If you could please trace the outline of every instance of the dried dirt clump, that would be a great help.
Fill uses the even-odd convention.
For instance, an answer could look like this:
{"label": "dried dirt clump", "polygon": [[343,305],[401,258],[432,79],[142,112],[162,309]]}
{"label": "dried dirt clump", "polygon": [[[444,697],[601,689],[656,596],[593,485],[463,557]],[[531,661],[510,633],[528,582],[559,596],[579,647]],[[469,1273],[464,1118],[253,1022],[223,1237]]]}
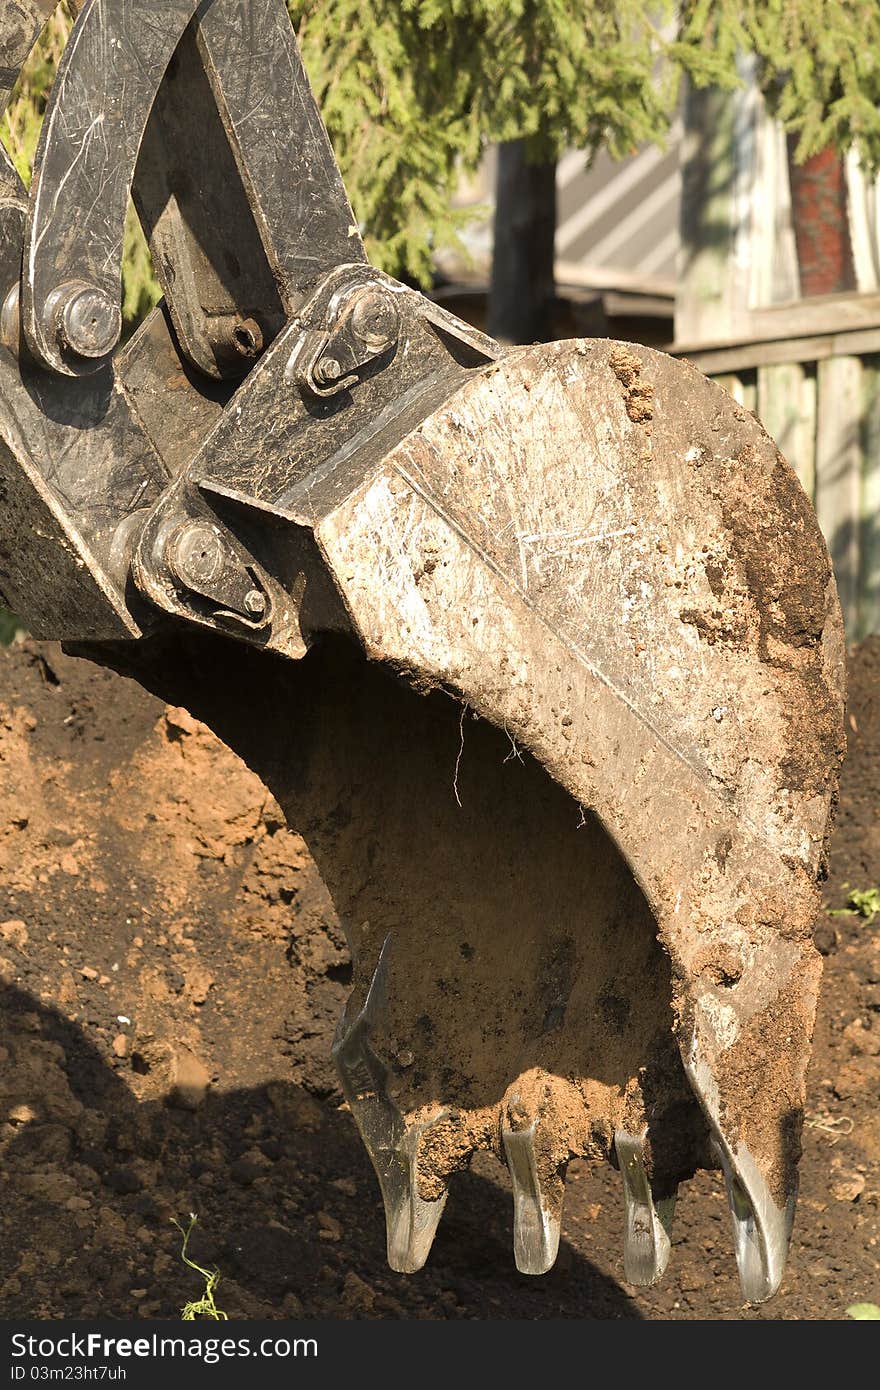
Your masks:
{"label": "dried dirt clump", "polygon": [[653,417],[653,407],[654,387],[648,382],[641,379],[643,364],[640,358],[621,344],[615,344],[609,359],[612,370],[625,391],[625,408],[630,419],[635,423],[643,424],[649,422]]}

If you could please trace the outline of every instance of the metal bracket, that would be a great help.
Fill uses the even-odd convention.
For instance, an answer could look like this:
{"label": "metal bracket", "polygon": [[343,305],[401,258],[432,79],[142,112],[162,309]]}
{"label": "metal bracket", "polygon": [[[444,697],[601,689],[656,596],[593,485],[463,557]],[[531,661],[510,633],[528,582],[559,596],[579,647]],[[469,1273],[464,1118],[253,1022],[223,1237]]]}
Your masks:
{"label": "metal bracket", "polygon": [[[59,373],[74,376],[96,371],[118,343],[121,330],[121,263],[126,213],[138,150],[158,87],[183,32],[198,7],[199,0],[151,0],[150,6],[120,5],[114,0],[86,0],[63,54],[52,89],[36,156],[24,260],[22,305],[23,329],[36,360]],[[109,54],[113,54],[113,70],[105,71]]]}
{"label": "metal bracket", "polygon": [[400,330],[400,311],[394,294],[387,286],[374,282],[362,283],[337,291],[328,306],[326,331],[313,330],[306,333],[291,357],[284,374],[285,381],[304,386],[317,397],[330,397],[356,384],[359,372],[367,365],[391,352],[397,343]]}
{"label": "metal bracket", "polygon": [[267,625],[271,611],[271,601],[259,578],[256,566],[245,557],[224,530],[211,520],[192,518],[160,532],[157,538],[160,562],[166,566],[184,593],[206,601],[219,619],[232,618],[258,629]]}
{"label": "metal bracket", "polygon": [[323,274],[340,262],[366,261],[361,238],[298,52],[285,4],[274,0],[151,0],[150,5],[120,5],[114,0],[86,0],[64,52],[52,91],[35,161],[23,271],[22,318],[29,349],[42,365],[67,376],[97,372],[119,343],[122,250],[129,193],[134,193],[183,352],[198,369],[216,378],[242,376]]}
{"label": "metal bracket", "polygon": [[[157,0],[149,6],[74,0],[76,20],[50,95],[29,199],[13,170],[0,189],[0,477],[8,509],[41,517],[15,565],[0,553],[0,575],[8,602],[46,635],[82,641],[139,635],[169,614],[297,658],[305,649],[299,614],[306,574],[323,622],[344,622],[320,572],[307,513],[291,497],[343,460],[355,471],[454,390],[469,370],[495,358],[496,346],[369,265],[325,129],[307,82],[284,0]],[[146,228],[166,302],[118,352],[122,242],[130,190]],[[53,7],[52,0],[0,0],[0,55],[21,66]],[[0,70],[0,109],[13,85]]]}

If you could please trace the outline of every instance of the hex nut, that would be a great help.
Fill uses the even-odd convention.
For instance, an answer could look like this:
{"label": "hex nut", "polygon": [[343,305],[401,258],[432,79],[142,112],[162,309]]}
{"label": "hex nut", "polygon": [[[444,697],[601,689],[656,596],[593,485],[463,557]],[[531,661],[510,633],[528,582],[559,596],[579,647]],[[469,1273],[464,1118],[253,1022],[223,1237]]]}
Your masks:
{"label": "hex nut", "polygon": [[331,356],[321,357],[313,369],[313,376],[319,385],[329,385],[338,380],[342,373],[341,363],[335,358]]}
{"label": "hex nut", "polygon": [[258,618],[263,616],[266,611],[267,603],[265,595],[258,588],[253,588],[245,595],[244,604],[247,613],[253,617]]}

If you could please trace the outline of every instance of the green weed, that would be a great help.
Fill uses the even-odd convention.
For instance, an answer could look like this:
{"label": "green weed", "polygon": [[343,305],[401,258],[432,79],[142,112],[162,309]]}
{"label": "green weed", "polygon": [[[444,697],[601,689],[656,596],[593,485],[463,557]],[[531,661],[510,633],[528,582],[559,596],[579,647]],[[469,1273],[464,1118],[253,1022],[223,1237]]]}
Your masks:
{"label": "green weed", "polygon": [[833,910],[829,913],[830,917],[855,913],[871,923],[880,913],[880,889],[874,887],[864,890],[851,890],[847,896],[845,908]]}
{"label": "green weed", "polygon": [[181,1311],[181,1320],[197,1320],[201,1318],[211,1320],[228,1320],[228,1314],[217,1308],[214,1295],[221,1278],[219,1271],[215,1269],[210,1271],[197,1264],[188,1256],[187,1249],[190,1237],[198,1218],[195,1213],[189,1213],[189,1225],[185,1228],[173,1217],[172,1222],[180,1231],[183,1238],[181,1258],[188,1267],[201,1275],[205,1281],[205,1288],[201,1298],[185,1304]]}
{"label": "green weed", "polygon": [[880,1306],[873,1303],[861,1303],[852,1305],[846,1309],[847,1316],[856,1320],[880,1320]]}

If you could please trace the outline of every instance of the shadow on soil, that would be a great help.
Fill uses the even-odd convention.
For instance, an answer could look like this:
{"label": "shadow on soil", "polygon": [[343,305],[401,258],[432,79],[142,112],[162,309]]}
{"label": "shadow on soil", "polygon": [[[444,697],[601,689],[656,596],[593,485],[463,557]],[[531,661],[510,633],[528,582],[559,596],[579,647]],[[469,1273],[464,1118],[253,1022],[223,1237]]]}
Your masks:
{"label": "shadow on soil", "polygon": [[6,1287],[2,1317],[175,1317],[183,1303],[200,1295],[199,1279],[179,1261],[180,1238],[170,1219],[199,1213],[189,1252],[201,1264],[219,1267],[223,1276],[217,1303],[233,1317],[619,1318],[641,1316],[621,1288],[563,1242],[555,1271],[533,1280],[513,1270],[509,1197],[486,1178],[464,1173],[455,1182],[428,1267],[417,1276],[396,1276],[384,1265],[384,1225],[375,1180],[349,1116],[285,1082],[209,1095],[197,1110],[177,1109],[160,1100],[139,1101],[105,1064],[79,1028],[23,991],[10,987],[0,993],[0,1079],[6,1072],[16,1090],[0,1083],[0,1287]]}

